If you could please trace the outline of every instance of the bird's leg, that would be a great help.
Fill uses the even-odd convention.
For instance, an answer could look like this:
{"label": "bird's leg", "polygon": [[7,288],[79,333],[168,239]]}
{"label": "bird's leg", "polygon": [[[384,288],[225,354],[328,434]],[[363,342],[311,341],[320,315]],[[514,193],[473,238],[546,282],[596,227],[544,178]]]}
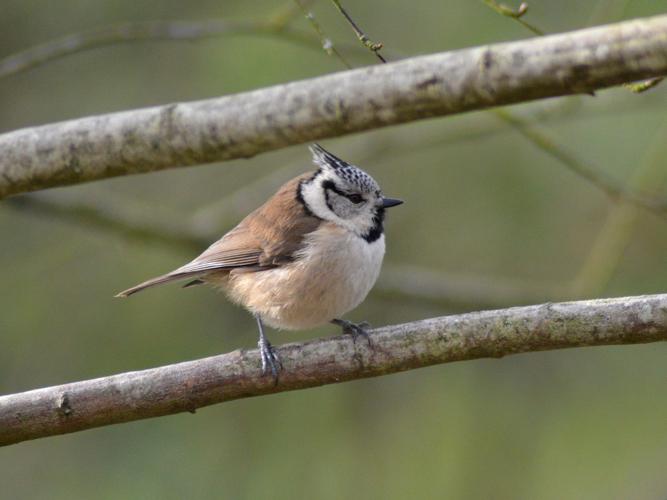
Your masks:
{"label": "bird's leg", "polygon": [[269,367],[272,374],[276,385],[278,381],[278,368],[282,369],[282,364],[277,354],[265,335],[263,324],[259,316],[255,316],[256,318],[259,330],[259,335],[258,346],[260,351],[262,370],[262,375],[266,375]]}
{"label": "bird's leg", "polygon": [[367,341],[369,348],[371,345],[371,340],[367,330],[371,325],[367,322],[362,322],[357,324],[347,320],[341,319],[333,319],[330,323],[340,326],[344,334],[350,334],[353,338],[353,342],[355,342],[359,336],[363,337]]}

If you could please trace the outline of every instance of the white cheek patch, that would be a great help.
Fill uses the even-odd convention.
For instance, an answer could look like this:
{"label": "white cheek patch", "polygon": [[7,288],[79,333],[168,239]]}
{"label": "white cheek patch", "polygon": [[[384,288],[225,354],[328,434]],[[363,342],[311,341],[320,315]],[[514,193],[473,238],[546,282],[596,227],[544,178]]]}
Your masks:
{"label": "white cheek patch", "polygon": [[318,175],[310,181],[302,185],[302,195],[307,208],[316,216],[328,221],[337,222],[339,218],[331,211],[327,205],[325,193],[321,186],[322,180],[327,178],[323,175]]}
{"label": "white cheek patch", "polygon": [[[358,207],[354,206],[343,197],[325,189],[322,184],[328,181],[340,181],[335,171],[327,169],[320,171],[313,179],[301,185],[301,195],[306,206],[315,216],[345,228],[358,236],[366,235],[374,224],[374,211],[372,205],[367,203]],[[326,198],[329,192],[329,199]]]}

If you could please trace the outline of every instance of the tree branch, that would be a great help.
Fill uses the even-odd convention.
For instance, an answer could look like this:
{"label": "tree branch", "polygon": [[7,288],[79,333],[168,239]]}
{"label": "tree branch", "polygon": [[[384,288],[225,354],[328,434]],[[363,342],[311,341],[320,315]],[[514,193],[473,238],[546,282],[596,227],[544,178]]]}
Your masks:
{"label": "tree branch", "polygon": [[275,386],[271,377],[260,376],[260,362],[257,350],[238,350],[227,354],[151,369],[46,388],[0,397],[0,445],[108,425],[187,411],[192,412],[201,407],[230,400],[383,375],[441,363],[492,357],[497,358],[512,354],[573,347],[644,343],[667,340],[667,294],[540,305],[435,318],[375,329],[371,333],[372,347],[363,342],[355,343],[350,336],[340,336],[281,346],[277,349],[285,368]]}
{"label": "tree branch", "polygon": [[667,75],[667,15],[524,41],[500,44],[413,58],[380,66],[359,69],[210,100],[177,104],[91,117],[7,133],[0,136],[0,198],[21,192],[117,176],[244,157],[299,143],[436,116],[441,116],[548,97],[584,93],[625,82]]}

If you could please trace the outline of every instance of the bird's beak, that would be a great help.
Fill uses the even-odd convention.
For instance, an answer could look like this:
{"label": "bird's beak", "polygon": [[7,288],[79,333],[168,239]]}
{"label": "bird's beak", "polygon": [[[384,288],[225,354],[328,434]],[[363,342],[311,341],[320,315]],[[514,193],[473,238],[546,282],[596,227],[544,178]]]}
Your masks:
{"label": "bird's beak", "polygon": [[382,198],[382,204],[383,208],[388,208],[392,207],[397,206],[403,203],[403,201],[398,199],[386,198]]}

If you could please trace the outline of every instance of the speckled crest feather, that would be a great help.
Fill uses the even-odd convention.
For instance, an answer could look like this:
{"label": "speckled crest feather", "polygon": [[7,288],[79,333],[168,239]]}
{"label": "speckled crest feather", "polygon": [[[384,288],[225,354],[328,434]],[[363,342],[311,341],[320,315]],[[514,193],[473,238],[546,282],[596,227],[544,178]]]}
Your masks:
{"label": "speckled crest feather", "polygon": [[310,146],[310,150],[313,155],[313,160],[320,168],[327,169],[333,169],[340,178],[357,186],[364,192],[379,192],[380,188],[376,181],[369,175],[361,169],[342,160],[326,150],[318,144],[314,144]]}

